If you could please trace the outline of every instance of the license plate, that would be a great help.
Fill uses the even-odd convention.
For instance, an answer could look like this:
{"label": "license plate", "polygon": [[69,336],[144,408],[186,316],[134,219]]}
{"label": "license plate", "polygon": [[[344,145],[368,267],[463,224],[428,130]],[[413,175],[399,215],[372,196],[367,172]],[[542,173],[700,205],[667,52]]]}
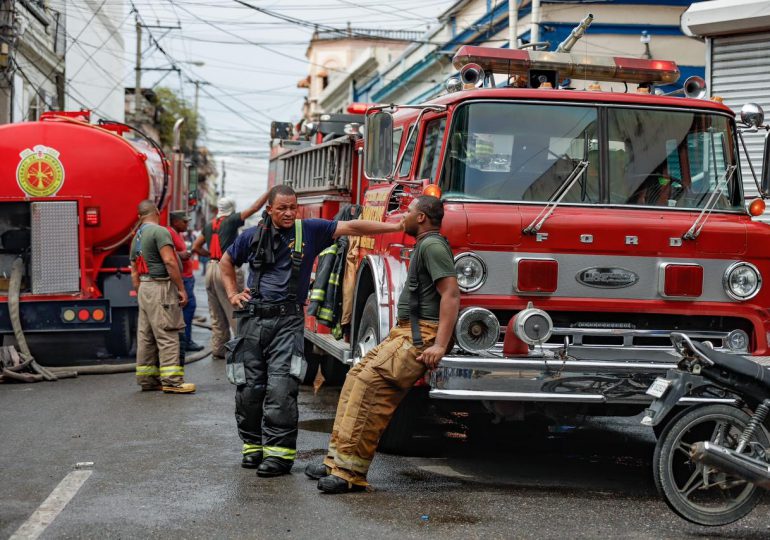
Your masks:
{"label": "license plate", "polygon": [[669,387],[673,382],[669,380],[664,378],[656,378],[656,379],[647,390],[646,394],[650,395],[656,398],[661,398],[665,394]]}

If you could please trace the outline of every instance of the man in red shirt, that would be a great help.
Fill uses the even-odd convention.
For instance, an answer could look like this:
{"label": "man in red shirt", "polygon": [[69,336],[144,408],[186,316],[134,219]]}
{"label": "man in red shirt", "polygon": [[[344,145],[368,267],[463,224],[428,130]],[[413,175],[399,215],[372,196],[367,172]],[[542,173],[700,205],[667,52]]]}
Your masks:
{"label": "man in red shirt", "polygon": [[187,305],[183,308],[183,314],[185,325],[185,329],[182,341],[179,345],[186,351],[200,351],[204,347],[194,342],[191,337],[192,323],[196,307],[196,302],[194,292],[194,285],[195,281],[192,264],[191,253],[188,249],[182,234],[187,232],[190,218],[186,213],[182,211],[169,213],[171,225],[168,228],[174,243],[175,250],[181,262],[181,274],[185,289],[189,300]]}

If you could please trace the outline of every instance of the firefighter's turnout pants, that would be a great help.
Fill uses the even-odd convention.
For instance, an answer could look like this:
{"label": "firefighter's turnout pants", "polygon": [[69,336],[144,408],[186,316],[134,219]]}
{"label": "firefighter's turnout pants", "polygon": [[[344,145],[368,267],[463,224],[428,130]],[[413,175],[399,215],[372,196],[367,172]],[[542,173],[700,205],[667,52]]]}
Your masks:
{"label": "firefighter's turnout pants", "polygon": [[438,326],[437,322],[420,320],[420,329],[424,345],[419,350],[413,346],[411,329],[409,321],[399,321],[385,340],[372,350],[355,366],[347,374],[338,405],[325,465],[331,469],[331,473],[354,484],[367,486],[366,477],[380,438],[398,405],[417,381],[425,375],[427,367],[416,359],[421,352],[435,341]]}
{"label": "firefighter's turnout pants", "polygon": [[151,388],[159,386],[178,386],[184,382],[184,368],[180,363],[180,348],[179,333],[185,326],[176,288],[169,278],[155,279],[142,276],[137,296],[139,310],[137,331],[136,372],[138,384],[144,388]]}
{"label": "firefighter's turnout pants", "polygon": [[[211,342],[212,356],[221,359],[225,357],[225,346],[231,337],[231,331],[236,332],[236,327],[233,317],[233,307],[228,300],[217,259],[211,259],[207,265],[204,281],[207,293],[209,309],[211,320]],[[237,286],[239,292],[243,290],[243,274],[239,267],[236,271]]]}
{"label": "firefighter's turnout pants", "polygon": [[235,415],[239,434],[244,444],[242,453],[246,455],[261,451],[264,457],[275,457],[292,461],[296,458],[298,410],[297,400],[304,362],[304,320],[301,312],[270,317],[253,316],[238,319],[238,337],[227,344],[228,363],[243,363],[244,381],[237,386],[235,400]]}

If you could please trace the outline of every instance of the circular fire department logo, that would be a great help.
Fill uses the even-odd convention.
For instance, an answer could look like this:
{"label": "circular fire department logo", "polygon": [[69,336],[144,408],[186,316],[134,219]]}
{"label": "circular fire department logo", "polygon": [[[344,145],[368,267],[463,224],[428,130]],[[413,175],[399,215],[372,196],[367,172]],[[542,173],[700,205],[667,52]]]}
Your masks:
{"label": "circular fire department logo", "polygon": [[64,181],[64,169],[60,160],[58,151],[41,145],[36,145],[32,150],[26,149],[20,154],[21,160],[17,168],[17,181],[21,189],[30,196],[37,197],[44,197],[55,195],[61,187]]}

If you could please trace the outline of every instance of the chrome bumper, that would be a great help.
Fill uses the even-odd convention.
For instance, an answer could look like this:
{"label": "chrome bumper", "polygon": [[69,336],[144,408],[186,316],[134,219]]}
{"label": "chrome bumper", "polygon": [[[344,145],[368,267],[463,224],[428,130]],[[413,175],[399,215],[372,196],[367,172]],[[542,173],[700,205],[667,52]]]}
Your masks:
{"label": "chrome bumper", "polygon": [[[484,357],[455,354],[444,357],[437,369],[432,372],[430,379],[430,397],[437,399],[585,403],[647,404],[652,400],[645,392],[656,376],[664,376],[667,370],[675,368],[679,357],[672,349],[620,349],[570,346],[568,360],[534,354],[527,357],[505,358],[496,355],[499,349],[493,349],[489,356]],[[683,398],[682,403],[692,403],[704,401],[732,403],[732,400],[719,400],[699,398]]]}

